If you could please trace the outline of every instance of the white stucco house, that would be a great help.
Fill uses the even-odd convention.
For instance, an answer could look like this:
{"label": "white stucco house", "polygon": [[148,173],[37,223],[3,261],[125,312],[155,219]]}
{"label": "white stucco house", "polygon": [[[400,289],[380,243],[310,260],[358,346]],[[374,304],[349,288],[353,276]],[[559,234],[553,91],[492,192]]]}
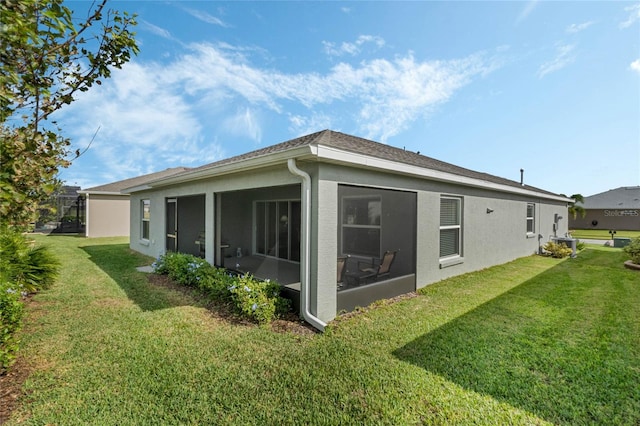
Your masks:
{"label": "white stucco house", "polygon": [[533,254],[552,237],[567,233],[567,206],[572,199],[507,179],[466,169],[398,148],[330,130],[326,130],[131,187],[123,191],[130,194],[130,245],[132,249],[154,257],[171,250],[200,255],[213,264],[251,273],[260,278],[277,279],[299,306],[302,317],[320,330],[341,311],[409,292],[451,276],[477,270]]}
{"label": "white stucco house", "polygon": [[125,188],[142,184],[147,181],[154,180],[186,171],[186,167],[176,167],[157,172],[93,187],[78,191],[85,199],[85,237],[92,237],[129,236],[130,227],[130,195],[121,192]]}

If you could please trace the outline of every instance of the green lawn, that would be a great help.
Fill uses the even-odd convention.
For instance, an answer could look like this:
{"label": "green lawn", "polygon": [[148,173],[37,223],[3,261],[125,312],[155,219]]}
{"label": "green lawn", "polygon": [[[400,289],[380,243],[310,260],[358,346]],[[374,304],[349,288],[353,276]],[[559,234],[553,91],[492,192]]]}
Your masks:
{"label": "green lawn", "polygon": [[30,307],[20,356],[30,361],[33,371],[24,386],[25,393],[9,424],[273,424],[390,424],[625,424],[640,424],[640,274],[622,267],[625,256],[620,250],[586,249],[575,259],[559,260],[534,256],[429,286],[420,296],[392,304],[384,304],[334,322],[325,334],[305,335],[277,333],[265,328],[228,321],[182,293],[148,284],[147,277],[133,268],[149,260],[131,253],[122,239],[88,239],[65,237],[38,237],[54,246],[64,265],[60,280],[53,288],[35,297]]}
{"label": "green lawn", "polygon": [[[595,239],[610,240],[612,236],[609,234],[609,230],[601,230],[589,229],[587,230],[570,230],[572,237],[580,239]],[[640,237],[640,231],[617,230],[614,237],[636,238]]]}

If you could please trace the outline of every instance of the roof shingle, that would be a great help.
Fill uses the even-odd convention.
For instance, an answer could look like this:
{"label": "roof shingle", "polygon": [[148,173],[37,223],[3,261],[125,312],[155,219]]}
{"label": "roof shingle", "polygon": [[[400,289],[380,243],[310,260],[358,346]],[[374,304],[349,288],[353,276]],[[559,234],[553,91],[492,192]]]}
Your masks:
{"label": "roof shingle", "polygon": [[582,205],[585,209],[640,209],[640,186],[633,186],[629,187],[621,187],[590,196],[584,198]]}
{"label": "roof shingle", "polygon": [[527,189],[550,195],[559,195],[554,193],[527,185],[522,185],[518,182],[486,173],[474,171],[406,150],[355,136],[330,130],[323,130],[318,132],[303,136],[247,153],[208,164],[189,170],[185,174],[194,173],[250,159],[290,150],[304,146],[327,146],[355,153],[415,166],[427,169],[449,173],[455,175],[518,188]]}
{"label": "roof shingle", "polygon": [[126,188],[142,185],[149,182],[178,174],[189,170],[189,168],[183,167],[176,167],[174,168],[170,168],[162,171],[127,179],[110,183],[89,188],[79,191],[83,193],[114,193],[119,192]]}

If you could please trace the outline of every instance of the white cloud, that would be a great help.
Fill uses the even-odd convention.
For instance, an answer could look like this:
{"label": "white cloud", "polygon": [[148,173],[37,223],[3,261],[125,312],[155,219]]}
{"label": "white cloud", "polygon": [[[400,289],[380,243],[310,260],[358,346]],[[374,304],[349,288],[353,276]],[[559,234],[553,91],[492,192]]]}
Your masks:
{"label": "white cloud", "polygon": [[637,59],[630,64],[630,69],[640,74],[640,59]]}
{"label": "white cloud", "polygon": [[630,6],[626,7],[624,10],[630,13],[627,19],[619,24],[619,27],[622,29],[632,26],[635,22],[640,20],[640,3]]}
{"label": "white cloud", "polygon": [[396,134],[418,116],[428,111],[432,106],[446,101],[460,88],[470,82],[472,78],[492,71],[496,66],[481,55],[474,55],[460,60],[419,62],[411,55],[392,60],[380,59],[361,62],[357,67],[344,63],[337,64],[327,73],[289,74],[252,67],[246,60],[226,54],[212,45],[201,44],[192,46],[192,53],[181,58],[166,73],[179,81],[190,94],[200,96],[205,93],[214,98],[239,98],[255,106],[261,105],[277,113],[283,113],[283,102],[294,102],[316,112],[325,105],[338,101],[355,103],[354,117],[367,132],[367,136],[385,139]]}
{"label": "white cloud", "polygon": [[191,15],[196,18],[204,22],[226,28],[231,26],[220,19],[206,12],[199,10],[185,7],[184,10]]}
{"label": "white cloud", "polygon": [[567,33],[574,34],[583,31],[595,23],[593,21],[589,21],[579,24],[572,24],[567,27],[566,30]]}
{"label": "white cloud", "polygon": [[[462,87],[490,72],[499,66],[495,60],[483,53],[456,60],[436,61],[419,61],[410,53],[402,57],[364,61],[356,65],[341,62],[323,74],[317,72],[292,74],[252,65],[249,56],[257,51],[207,44],[193,44],[185,48],[187,53],[168,64],[130,62],[121,70],[114,70],[111,79],[83,94],[57,117],[79,148],[84,148],[97,128],[101,129],[87,156],[98,160],[104,167],[98,172],[115,180],[177,166],[195,166],[219,159],[223,152],[217,141],[218,136],[241,137],[260,143],[262,138],[263,114],[276,114],[289,122],[289,130],[297,135],[332,127],[342,122],[356,128],[363,136],[384,141],[399,133],[414,121],[429,114],[438,105],[448,101]],[[362,42],[376,42],[376,38],[361,38]],[[69,180],[81,181],[83,177],[76,175]],[[96,177],[96,184],[109,182]]]}
{"label": "white cloud", "polygon": [[229,134],[237,136],[246,137],[256,142],[261,142],[262,137],[262,133],[260,125],[255,112],[248,108],[237,112],[232,116],[225,119],[222,125]]}
{"label": "white cloud", "polygon": [[[87,146],[96,129],[100,129],[91,147],[84,156],[90,157],[105,166],[98,173],[121,179],[159,170],[166,167],[199,165],[206,159],[212,159],[219,150],[211,149],[208,154],[200,151],[202,126],[188,102],[174,89],[163,84],[162,69],[155,65],[143,65],[133,62],[112,73],[112,78],[101,85],[79,96],[77,100],[66,109],[61,111],[59,120],[67,134],[72,137],[75,146],[81,149]],[[98,175],[93,177],[100,182],[105,183]],[[181,153],[189,153],[186,157]]]}
{"label": "white cloud", "polygon": [[141,20],[142,28],[143,28],[149,31],[158,36],[168,39],[173,40],[171,33],[167,30],[152,24],[144,20]]}
{"label": "white cloud", "polygon": [[516,20],[516,24],[518,24],[526,19],[532,12],[536,7],[538,4],[538,0],[530,0],[524,7],[520,14],[518,16]]}
{"label": "white cloud", "polygon": [[558,71],[574,62],[575,60],[575,55],[571,55],[575,47],[574,45],[557,44],[556,49],[556,56],[551,60],[545,63],[539,68],[538,73],[538,77],[541,78],[545,77],[548,74]]}
{"label": "white cloud", "polygon": [[343,42],[338,47],[335,43],[324,41],[322,42],[326,54],[330,56],[341,56],[346,54],[354,56],[360,53],[362,46],[366,43],[372,43],[378,48],[384,47],[385,41],[381,37],[368,35],[360,35],[355,42]]}
{"label": "white cloud", "polygon": [[331,117],[323,113],[318,113],[310,116],[296,115],[290,115],[289,118],[290,125],[289,130],[293,135],[300,136],[312,133],[317,131],[326,129],[339,130],[333,126]]}

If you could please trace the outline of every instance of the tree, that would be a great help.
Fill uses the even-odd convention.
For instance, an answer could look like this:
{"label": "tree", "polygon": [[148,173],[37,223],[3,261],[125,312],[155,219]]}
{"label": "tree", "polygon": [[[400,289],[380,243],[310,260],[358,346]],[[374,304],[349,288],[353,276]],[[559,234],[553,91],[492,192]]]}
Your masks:
{"label": "tree", "polygon": [[580,203],[581,205],[584,201],[584,197],[580,194],[575,194],[568,197],[575,201],[568,207],[568,212],[572,215],[573,219],[576,219],[578,214],[583,218],[586,216],[586,211],[583,206],[577,204]]}
{"label": "tree", "polygon": [[136,25],[135,16],[105,8],[108,0],[101,0],[90,5],[86,18],[76,21],[71,10],[63,5],[63,0],[1,0],[0,5],[1,28],[0,40],[0,226],[24,227],[34,220],[39,203],[49,198],[60,184],[58,177],[59,169],[67,166],[80,152],[71,153],[69,139],[64,137],[59,127],[50,117],[54,112],[73,102],[77,93],[86,91],[110,77],[112,69],[121,67],[139,50],[131,30]]}

